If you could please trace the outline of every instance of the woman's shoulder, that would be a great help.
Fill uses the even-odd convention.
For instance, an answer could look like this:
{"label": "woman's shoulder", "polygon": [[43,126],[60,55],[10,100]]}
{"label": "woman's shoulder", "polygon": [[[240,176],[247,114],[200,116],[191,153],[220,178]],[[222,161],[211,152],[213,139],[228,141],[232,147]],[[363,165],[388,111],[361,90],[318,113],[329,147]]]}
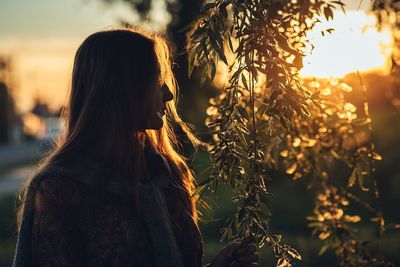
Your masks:
{"label": "woman's shoulder", "polygon": [[66,184],[60,181],[54,177],[45,177],[35,184],[33,197],[34,201],[34,205],[36,210],[41,210],[45,207],[54,206],[60,207],[66,204],[64,191],[70,187],[68,183]]}
{"label": "woman's shoulder", "polygon": [[35,188],[51,188],[57,190],[64,188],[78,188],[83,186],[85,182],[80,182],[79,177],[79,173],[73,171],[73,167],[66,165],[49,165],[42,168],[35,174],[30,183],[30,187]]}
{"label": "woman's shoulder", "polygon": [[49,186],[59,187],[61,186],[90,189],[95,187],[95,185],[99,183],[101,177],[104,173],[104,167],[100,163],[80,157],[74,159],[64,160],[60,160],[49,163],[39,170],[34,179],[33,185],[37,184],[41,184],[44,179],[46,183],[50,183]]}
{"label": "woman's shoulder", "polygon": [[46,203],[51,203],[58,206],[73,205],[79,203],[83,196],[88,193],[88,187],[81,183],[77,179],[73,179],[70,177],[65,176],[60,173],[44,169],[35,175],[31,180],[29,185],[29,189],[30,193],[34,199],[35,207],[40,206]]}

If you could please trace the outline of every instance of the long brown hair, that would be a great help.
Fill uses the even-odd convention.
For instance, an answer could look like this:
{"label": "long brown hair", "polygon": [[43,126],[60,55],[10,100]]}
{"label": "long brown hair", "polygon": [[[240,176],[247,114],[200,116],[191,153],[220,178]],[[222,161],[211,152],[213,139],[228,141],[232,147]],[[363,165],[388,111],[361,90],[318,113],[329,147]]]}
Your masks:
{"label": "long brown hair", "polygon": [[[184,192],[182,198],[185,202],[185,208],[197,223],[198,216],[194,197],[195,181],[193,175],[186,162],[186,158],[177,152],[178,142],[170,123],[174,121],[187,135],[194,145],[204,144],[195,137],[176,112],[177,86],[172,70],[172,59],[170,47],[164,38],[157,34],[145,32],[138,29],[131,29],[124,28],[98,32],[91,35],[81,44],[76,54],[74,62],[69,103],[62,116],[66,124],[65,134],[58,139],[52,152],[41,162],[39,171],[56,162],[61,162],[77,155],[86,154],[91,157],[97,157],[99,161],[107,162],[118,175],[129,175],[133,177],[135,186],[139,182],[143,153],[143,146],[146,141],[155,149],[159,151],[168,161],[172,170],[178,177],[177,181]],[[174,96],[172,101],[167,102],[167,114],[164,118],[164,126],[158,130],[137,131],[144,114],[151,106],[151,86],[160,75]],[[17,227],[19,229],[24,204],[30,200],[25,198],[27,190],[34,177],[30,177],[25,183],[19,193],[20,204],[18,212]],[[99,180],[99,185],[105,182]]]}

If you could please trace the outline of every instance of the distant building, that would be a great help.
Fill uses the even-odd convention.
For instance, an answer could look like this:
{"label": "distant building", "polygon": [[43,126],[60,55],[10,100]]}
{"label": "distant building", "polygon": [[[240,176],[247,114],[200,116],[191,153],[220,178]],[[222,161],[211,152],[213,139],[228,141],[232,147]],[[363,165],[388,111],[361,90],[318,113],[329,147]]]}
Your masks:
{"label": "distant building", "polygon": [[37,98],[33,107],[29,112],[24,113],[22,117],[24,128],[23,130],[26,135],[34,139],[51,143],[61,134],[62,135],[64,130],[63,126],[60,122],[60,111],[53,112],[49,110],[48,105],[44,102]]}

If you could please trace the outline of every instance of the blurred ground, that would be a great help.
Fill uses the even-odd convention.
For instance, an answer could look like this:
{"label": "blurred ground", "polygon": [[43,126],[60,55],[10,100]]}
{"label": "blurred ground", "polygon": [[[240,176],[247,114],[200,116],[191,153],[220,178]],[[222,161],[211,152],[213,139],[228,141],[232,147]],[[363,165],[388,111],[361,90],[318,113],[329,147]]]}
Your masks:
{"label": "blurred ground", "polygon": [[14,252],[16,241],[16,225],[15,227],[16,210],[15,205],[16,195],[24,179],[32,174],[35,169],[35,164],[43,155],[43,142],[31,142],[23,144],[10,146],[0,146],[0,267],[6,266],[10,266]]}

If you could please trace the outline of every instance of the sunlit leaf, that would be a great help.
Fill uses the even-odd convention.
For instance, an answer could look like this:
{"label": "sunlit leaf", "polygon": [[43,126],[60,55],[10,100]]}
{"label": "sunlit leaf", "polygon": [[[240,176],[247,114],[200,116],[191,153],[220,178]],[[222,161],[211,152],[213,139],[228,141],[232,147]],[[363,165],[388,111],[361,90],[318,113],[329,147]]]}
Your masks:
{"label": "sunlit leaf", "polygon": [[293,248],[289,248],[287,251],[288,254],[294,258],[300,260],[302,259],[301,255],[294,249]]}
{"label": "sunlit leaf", "polygon": [[323,232],[319,234],[318,237],[322,240],[323,240],[327,239],[330,235],[330,233],[328,232]]}
{"label": "sunlit leaf", "polygon": [[200,82],[201,86],[203,86],[207,78],[207,76],[208,68],[206,64],[202,69],[201,76],[201,78]]}
{"label": "sunlit leaf", "polygon": [[287,157],[288,155],[288,150],[284,150],[280,152],[280,155],[283,157]]}
{"label": "sunlit leaf", "polygon": [[382,156],[375,152],[373,152],[373,159],[378,160],[378,161],[382,160]]}
{"label": "sunlit leaf", "polygon": [[297,168],[297,163],[293,163],[286,171],[287,174],[293,174]]}
{"label": "sunlit leaf", "polygon": [[348,186],[351,187],[355,184],[357,177],[357,168],[354,168],[348,181]]}
{"label": "sunlit leaf", "polygon": [[327,20],[329,20],[333,18],[333,12],[331,7],[327,6],[324,8],[324,15]]}
{"label": "sunlit leaf", "polygon": [[279,259],[278,259],[276,267],[292,267],[292,266],[289,261],[288,262],[286,258],[281,258]]}
{"label": "sunlit leaf", "polygon": [[350,215],[346,215],[343,217],[345,221],[355,223],[361,221],[361,217],[356,215],[352,216]]}

